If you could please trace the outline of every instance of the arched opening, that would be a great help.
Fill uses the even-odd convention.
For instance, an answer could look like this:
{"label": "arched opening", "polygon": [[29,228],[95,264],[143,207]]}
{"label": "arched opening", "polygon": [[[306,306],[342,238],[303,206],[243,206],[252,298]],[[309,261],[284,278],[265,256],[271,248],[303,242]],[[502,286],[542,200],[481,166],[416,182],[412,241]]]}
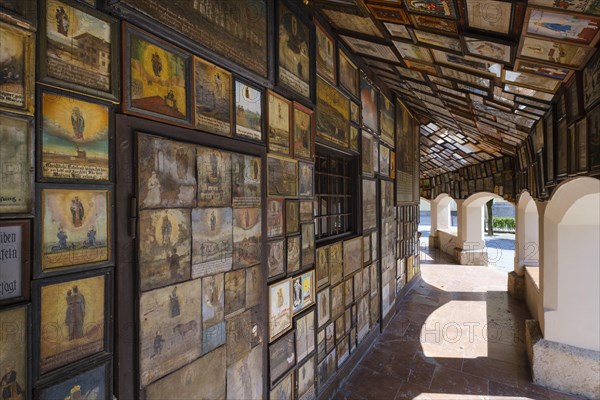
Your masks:
{"label": "arched opening", "polygon": [[523,192],[519,197],[517,208],[516,233],[516,264],[515,269],[521,276],[523,272],[523,267],[528,266],[538,266],[539,260],[539,216],[536,203],[528,192]]}
{"label": "arched opening", "polygon": [[584,177],[565,182],[557,188],[546,208],[544,216],[543,277],[543,303],[545,311],[544,332],[544,339],[600,352],[600,292],[597,287],[600,279],[600,180]]}
{"label": "arched opening", "polygon": [[510,219],[514,214],[514,207],[499,196],[489,192],[480,192],[470,196],[459,206],[458,219],[458,236],[461,250],[459,260],[462,264],[481,265],[493,265],[508,273],[514,269],[514,235],[510,233],[510,228],[506,227],[503,234],[490,237],[485,237],[486,205],[490,200],[494,200],[493,210],[502,210],[507,213],[503,218]]}

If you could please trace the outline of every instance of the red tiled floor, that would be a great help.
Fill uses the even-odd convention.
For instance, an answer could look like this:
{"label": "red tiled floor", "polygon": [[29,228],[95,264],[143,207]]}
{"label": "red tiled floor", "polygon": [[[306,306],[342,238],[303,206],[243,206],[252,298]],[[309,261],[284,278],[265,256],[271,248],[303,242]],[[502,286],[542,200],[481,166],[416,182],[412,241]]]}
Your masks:
{"label": "red tiled floor", "polygon": [[425,399],[441,400],[500,399],[532,399],[557,400],[578,399],[533,384],[530,379],[524,345],[524,321],[530,317],[524,303],[512,299],[506,292],[506,275],[491,268],[455,265],[442,255],[436,253],[429,262],[422,264],[422,279],[400,303],[398,312],[353,373],[333,397],[337,400],[364,399],[386,400]]}

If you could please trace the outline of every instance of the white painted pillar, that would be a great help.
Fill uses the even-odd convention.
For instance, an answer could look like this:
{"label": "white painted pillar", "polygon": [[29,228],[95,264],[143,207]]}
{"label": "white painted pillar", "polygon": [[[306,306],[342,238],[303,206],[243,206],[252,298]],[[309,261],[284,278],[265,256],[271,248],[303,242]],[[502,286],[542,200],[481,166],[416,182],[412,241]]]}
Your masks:
{"label": "white painted pillar", "polygon": [[514,271],[520,276],[524,275],[524,266],[537,266],[539,261],[539,220],[537,206],[537,202],[527,193],[523,193],[520,197],[516,210],[515,260],[514,261]]}

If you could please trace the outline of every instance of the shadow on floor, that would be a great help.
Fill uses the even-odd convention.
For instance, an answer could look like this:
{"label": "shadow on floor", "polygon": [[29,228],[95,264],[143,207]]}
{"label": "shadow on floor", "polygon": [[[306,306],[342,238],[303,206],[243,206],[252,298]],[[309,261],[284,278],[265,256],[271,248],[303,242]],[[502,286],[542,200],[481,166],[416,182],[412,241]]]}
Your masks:
{"label": "shadow on floor", "polygon": [[435,399],[454,400],[487,398],[494,399],[579,399],[532,384],[527,363],[524,336],[524,321],[530,317],[524,303],[514,300],[506,293],[506,276],[490,268],[454,265],[442,254],[423,251],[422,279],[399,304],[397,313],[370,351],[336,393],[333,399]]}

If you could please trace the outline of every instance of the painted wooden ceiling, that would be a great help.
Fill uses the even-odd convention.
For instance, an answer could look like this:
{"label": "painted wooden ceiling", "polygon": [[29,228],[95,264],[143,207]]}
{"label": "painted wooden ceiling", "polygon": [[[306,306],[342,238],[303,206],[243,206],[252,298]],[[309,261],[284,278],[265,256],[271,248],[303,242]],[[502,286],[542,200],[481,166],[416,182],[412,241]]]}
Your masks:
{"label": "painted wooden ceiling", "polygon": [[536,122],[546,113],[566,82],[576,78],[581,86],[580,72],[596,52],[600,33],[600,0],[311,0],[312,5],[322,17],[329,21],[338,36],[348,49],[361,58],[388,87],[393,90],[421,121],[421,173],[424,178],[505,155],[514,155],[516,148],[530,133]]}

